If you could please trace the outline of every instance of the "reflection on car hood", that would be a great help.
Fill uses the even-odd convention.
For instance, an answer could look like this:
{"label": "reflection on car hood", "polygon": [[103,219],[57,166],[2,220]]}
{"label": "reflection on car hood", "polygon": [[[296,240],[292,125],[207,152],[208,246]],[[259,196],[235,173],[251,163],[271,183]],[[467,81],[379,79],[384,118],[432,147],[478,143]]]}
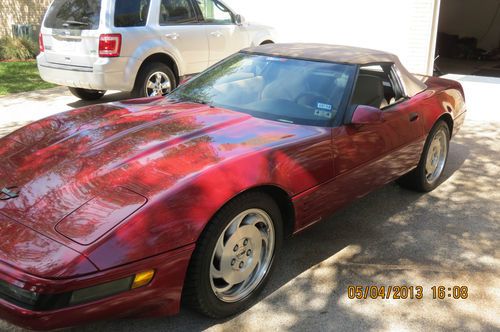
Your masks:
{"label": "reflection on car hood", "polygon": [[92,106],[60,114],[29,125],[0,140],[0,158],[3,166],[0,170],[0,187],[16,186],[21,190],[18,198],[0,202],[0,212],[42,233],[59,240],[61,236],[55,229],[57,223],[84,204],[95,198],[116,194],[118,187],[128,188],[145,197],[149,197],[182,183],[184,179],[195,176],[207,168],[242,155],[316,134],[318,130],[313,127],[298,126],[255,118],[246,114],[194,103],[175,103],[162,98]]}

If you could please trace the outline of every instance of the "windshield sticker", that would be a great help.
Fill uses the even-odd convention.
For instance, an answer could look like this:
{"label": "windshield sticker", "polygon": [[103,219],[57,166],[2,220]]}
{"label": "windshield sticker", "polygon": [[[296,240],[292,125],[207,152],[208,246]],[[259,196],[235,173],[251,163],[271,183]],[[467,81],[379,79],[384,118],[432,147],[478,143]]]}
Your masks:
{"label": "windshield sticker", "polygon": [[318,102],[317,103],[317,109],[321,109],[325,110],[330,111],[332,110],[332,106],[333,105],[324,103]]}
{"label": "windshield sticker", "polygon": [[331,119],[332,117],[332,112],[319,109],[316,109],[314,114],[317,116],[326,118]]}

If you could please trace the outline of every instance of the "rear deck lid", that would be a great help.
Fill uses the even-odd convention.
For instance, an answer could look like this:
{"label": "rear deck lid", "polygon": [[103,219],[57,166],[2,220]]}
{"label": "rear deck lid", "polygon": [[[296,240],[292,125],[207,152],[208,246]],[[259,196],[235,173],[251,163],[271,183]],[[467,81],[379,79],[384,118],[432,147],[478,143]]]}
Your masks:
{"label": "rear deck lid", "polygon": [[101,10],[101,0],[55,0],[50,7],[45,18],[42,32],[45,49],[45,54],[47,61],[51,63],[79,67],[84,67],[91,68],[98,57],[99,29]]}

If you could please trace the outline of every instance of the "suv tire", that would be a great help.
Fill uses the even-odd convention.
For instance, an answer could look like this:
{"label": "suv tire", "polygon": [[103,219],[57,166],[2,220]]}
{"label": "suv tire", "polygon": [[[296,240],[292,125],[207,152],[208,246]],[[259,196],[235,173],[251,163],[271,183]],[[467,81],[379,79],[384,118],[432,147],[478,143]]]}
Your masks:
{"label": "suv tire", "polygon": [[104,96],[106,92],[105,90],[95,90],[79,88],[69,87],[70,92],[79,99],[89,101],[93,101],[98,100]]}
{"label": "suv tire", "polygon": [[161,95],[165,95],[171,92],[177,85],[174,73],[173,72],[170,67],[163,63],[159,62],[155,62],[144,65],[137,76],[134,88],[131,95],[135,98],[148,97],[152,97],[160,95],[161,90]]}

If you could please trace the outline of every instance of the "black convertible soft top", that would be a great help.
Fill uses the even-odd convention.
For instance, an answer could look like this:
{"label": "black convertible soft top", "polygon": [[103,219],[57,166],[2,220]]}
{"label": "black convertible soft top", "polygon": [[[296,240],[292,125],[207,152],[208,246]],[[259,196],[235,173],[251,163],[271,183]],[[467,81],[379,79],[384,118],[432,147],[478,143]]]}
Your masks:
{"label": "black convertible soft top", "polygon": [[406,92],[410,97],[426,89],[426,85],[406,70],[396,55],[390,53],[377,50],[347,46],[312,43],[282,43],[280,44],[267,44],[244,49],[243,52],[247,53],[262,54],[272,56],[293,58],[320,61],[361,65],[365,65],[387,63],[394,63],[398,69],[405,86]]}

